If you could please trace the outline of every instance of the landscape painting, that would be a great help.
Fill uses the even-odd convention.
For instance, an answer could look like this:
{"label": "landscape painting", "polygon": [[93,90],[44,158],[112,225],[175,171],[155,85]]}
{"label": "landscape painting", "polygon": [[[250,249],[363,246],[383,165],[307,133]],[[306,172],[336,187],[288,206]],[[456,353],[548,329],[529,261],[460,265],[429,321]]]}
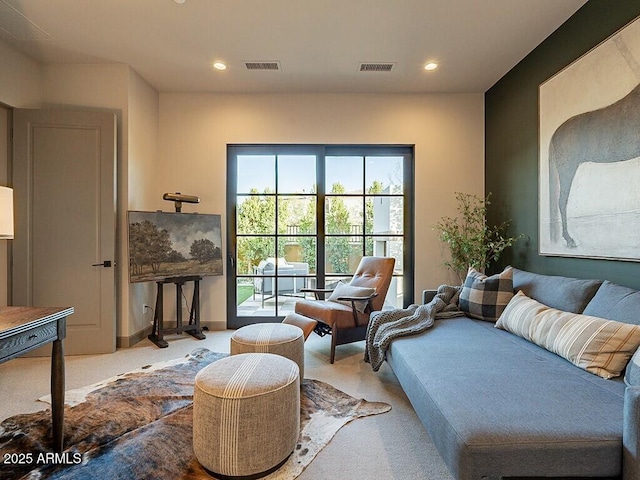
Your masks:
{"label": "landscape painting", "polygon": [[221,243],[221,216],[216,214],[128,211],[129,264],[129,278],[131,283],[163,280],[167,278],[199,276],[222,275],[223,269]]}
{"label": "landscape painting", "polygon": [[541,255],[600,258],[640,261],[640,176],[640,18],[631,23],[539,86],[539,247]]}

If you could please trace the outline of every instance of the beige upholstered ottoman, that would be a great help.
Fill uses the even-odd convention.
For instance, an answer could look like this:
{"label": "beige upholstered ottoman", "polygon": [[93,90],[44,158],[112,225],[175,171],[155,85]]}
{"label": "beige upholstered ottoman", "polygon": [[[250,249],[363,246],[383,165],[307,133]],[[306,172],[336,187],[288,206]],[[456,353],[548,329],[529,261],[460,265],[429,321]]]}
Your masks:
{"label": "beige upholstered ottoman", "polygon": [[202,369],[195,377],[193,413],[193,449],[196,457],[204,468],[220,476],[234,477],[261,476],[272,472],[283,464],[295,448],[299,434],[300,410],[299,370],[296,363],[284,357],[267,353],[249,353],[223,358]]}
{"label": "beige upholstered ottoman", "polygon": [[255,352],[277,354],[293,360],[298,364],[300,372],[300,380],[304,379],[304,334],[301,328],[293,325],[278,323],[260,323],[245,326],[238,329],[232,334],[230,342],[230,351],[231,355]]}

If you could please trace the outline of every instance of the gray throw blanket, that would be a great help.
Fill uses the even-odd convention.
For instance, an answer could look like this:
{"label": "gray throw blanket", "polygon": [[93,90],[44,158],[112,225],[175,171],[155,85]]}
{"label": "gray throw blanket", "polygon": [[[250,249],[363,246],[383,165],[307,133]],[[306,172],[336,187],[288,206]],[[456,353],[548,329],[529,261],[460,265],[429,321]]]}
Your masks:
{"label": "gray throw blanket", "polygon": [[435,296],[430,303],[422,305],[411,305],[406,309],[401,309],[372,312],[367,330],[364,361],[371,364],[373,370],[378,371],[386,357],[386,352],[392,340],[399,337],[420,333],[433,326],[435,318],[449,318],[465,315],[458,308],[458,302],[461,286],[456,286],[443,285],[438,288]]}

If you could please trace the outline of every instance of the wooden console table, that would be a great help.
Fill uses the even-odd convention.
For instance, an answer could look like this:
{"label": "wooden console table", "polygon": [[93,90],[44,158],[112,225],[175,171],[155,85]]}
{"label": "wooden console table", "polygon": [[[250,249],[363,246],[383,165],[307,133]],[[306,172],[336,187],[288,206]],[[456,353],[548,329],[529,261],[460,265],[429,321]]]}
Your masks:
{"label": "wooden console table", "polygon": [[[148,337],[151,341],[159,347],[164,348],[168,347],[168,343],[164,338],[165,334],[177,333],[180,334],[184,332],[188,333],[197,339],[205,339],[206,337],[202,332],[202,328],[200,324],[200,306],[199,283],[203,278],[199,276],[191,276],[189,277],[173,277],[158,281],[156,281],[157,287],[157,293],[152,332]],[[163,294],[164,284],[172,283],[176,285],[176,327],[168,329],[164,328],[164,321]],[[184,284],[191,281],[194,282],[194,288],[192,300],[192,306],[189,317],[189,324],[185,326],[182,322],[182,306],[183,288]]]}
{"label": "wooden console table", "polygon": [[51,379],[52,417],[53,449],[57,452],[63,452],[64,430],[64,403],[65,373],[63,341],[66,335],[66,317],[74,313],[74,308],[30,307],[11,306],[9,307],[0,307],[0,363],[7,361],[52,342]]}

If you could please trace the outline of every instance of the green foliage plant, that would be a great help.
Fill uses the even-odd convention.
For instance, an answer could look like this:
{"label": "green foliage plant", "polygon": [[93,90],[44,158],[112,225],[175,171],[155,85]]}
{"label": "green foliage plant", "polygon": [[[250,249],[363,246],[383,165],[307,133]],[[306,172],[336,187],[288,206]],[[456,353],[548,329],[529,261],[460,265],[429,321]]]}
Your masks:
{"label": "green foliage plant", "polygon": [[[253,268],[268,257],[284,257],[287,241],[300,245],[302,256],[301,261],[309,263],[310,273],[314,274],[317,261],[317,216],[315,196],[317,190],[314,184],[310,190],[309,200],[279,195],[277,202],[277,228],[276,224],[276,193],[267,187],[262,194],[254,187],[237,208],[237,230],[239,238],[237,243],[238,273],[248,275],[255,273]],[[362,244],[354,241],[347,235],[352,232],[353,224],[362,225],[362,215],[354,219],[345,200],[346,189],[340,182],[334,182],[331,187],[329,201],[326,202],[325,218],[325,228],[329,235],[325,247],[328,271],[332,273],[349,273],[350,258],[362,255]],[[373,195],[383,193],[383,184],[375,180],[367,190],[365,210],[365,232],[373,232],[374,224]],[[369,255],[373,250],[373,236],[365,236],[365,250]],[[292,227],[295,236],[287,237],[287,227]],[[274,235],[276,227],[280,236],[277,246]]]}
{"label": "green foliage plant", "polygon": [[512,245],[522,236],[509,237],[505,233],[511,221],[506,221],[498,225],[492,226],[487,225],[486,218],[487,207],[490,203],[490,193],[484,198],[471,194],[456,192],[455,197],[458,203],[457,210],[459,214],[458,218],[443,217],[434,227],[442,241],[448,245],[450,252],[450,259],[443,263],[456,274],[462,283],[470,266],[483,273],[492,262],[497,261],[504,250]]}

